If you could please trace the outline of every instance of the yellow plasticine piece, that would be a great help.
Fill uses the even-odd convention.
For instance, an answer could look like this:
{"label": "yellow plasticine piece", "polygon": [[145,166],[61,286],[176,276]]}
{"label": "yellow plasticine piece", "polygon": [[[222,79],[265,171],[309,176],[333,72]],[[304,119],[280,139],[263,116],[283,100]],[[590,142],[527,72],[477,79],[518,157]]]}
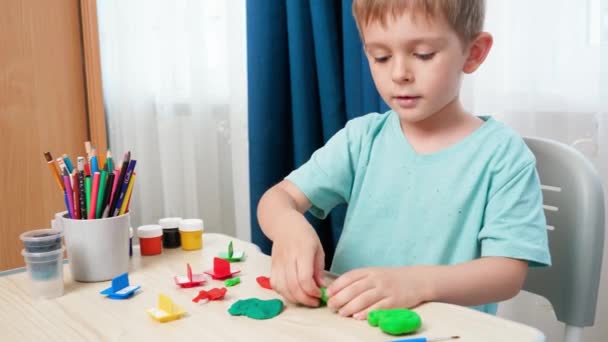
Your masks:
{"label": "yellow plasticine piece", "polygon": [[158,300],[158,308],[150,308],[145,311],[151,316],[151,317],[160,322],[167,322],[181,318],[187,312],[178,306],[174,304],[172,300],[164,294],[160,293]]}

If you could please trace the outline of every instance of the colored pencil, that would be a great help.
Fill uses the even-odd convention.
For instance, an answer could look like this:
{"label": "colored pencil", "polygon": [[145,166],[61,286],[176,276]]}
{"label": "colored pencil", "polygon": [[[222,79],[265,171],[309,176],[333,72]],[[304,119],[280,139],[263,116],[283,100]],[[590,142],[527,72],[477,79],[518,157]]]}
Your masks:
{"label": "colored pencil", "polygon": [[95,219],[96,217],[96,210],[98,191],[99,188],[100,174],[99,172],[95,172],[93,175],[93,180],[91,194],[90,213],[89,211],[88,218],[91,219]]}
{"label": "colored pencil", "polygon": [[107,166],[106,164],[107,162],[105,158],[105,155],[100,153],[96,152],[96,156],[98,164],[99,171],[104,170],[108,171],[107,170]]}
{"label": "colored pencil", "polygon": [[87,206],[86,202],[85,183],[84,169],[85,161],[84,157],[77,157],[77,173],[79,193],[80,205],[80,215],[81,219],[87,219]]}
{"label": "colored pencil", "polygon": [[63,175],[64,186],[65,184],[65,190],[68,201],[68,211],[70,218],[75,218],[74,213],[74,201],[71,183],[70,177],[69,175],[65,175],[64,177]]}
{"label": "colored pencil", "polygon": [[74,167],[68,155],[67,154],[63,154],[62,157],[63,160],[65,165],[66,165],[67,169],[70,174],[73,172],[74,168]]}
{"label": "colored pencil", "polygon": [[67,153],[58,158],[53,158],[50,152],[45,152],[44,156],[48,167],[58,186],[64,195],[64,199],[69,219],[94,219],[128,214],[137,174],[135,170],[137,161],[131,158],[131,151],[126,152],[117,169],[111,151],[107,150],[103,156],[98,154],[97,150],[88,140],[85,144],[87,157],[77,156],[74,165]]}
{"label": "colored pencil", "polygon": [[90,217],[91,209],[91,200],[92,184],[91,177],[89,176],[85,176],[85,190],[87,214],[86,218]]}
{"label": "colored pencil", "polygon": [[115,174],[114,172],[110,172],[107,177],[106,185],[105,187],[103,199],[101,207],[101,217],[103,217],[104,212],[105,212],[111,197],[112,191],[114,184]]}
{"label": "colored pencil", "polygon": [[[129,199],[128,197],[127,202],[125,213],[128,212],[129,212],[131,197],[132,197],[130,193],[129,195]],[[134,172],[133,175],[135,175],[138,173]]]}
{"label": "colored pencil", "polygon": [[112,189],[110,198],[108,203],[108,207],[109,207],[113,200],[116,193],[116,190],[118,187],[119,171],[114,171],[114,182],[112,186]]}
{"label": "colored pencil", "polygon": [[55,160],[58,168],[62,177],[64,174],[64,169],[67,168],[63,159],[61,158],[56,158]]}
{"label": "colored pencil", "polygon": [[129,184],[129,182],[137,162],[136,160],[130,160],[129,164],[127,168],[122,186],[118,195],[118,200],[114,211],[110,211],[110,216],[114,216],[118,215],[126,194]]}
{"label": "colored pencil", "polygon": [[64,190],[63,192],[64,196],[64,200],[66,207],[66,208],[68,212],[68,217],[71,218],[71,209],[69,203],[67,192],[67,191]]}
{"label": "colored pencil", "polygon": [[74,170],[71,177],[73,186],[74,200],[74,219],[81,219],[80,200],[80,190],[79,186],[80,184],[78,180],[78,172]]}
{"label": "colored pencil", "polygon": [[109,213],[111,204],[115,196],[118,185],[119,171],[115,170],[113,173],[114,177],[113,179],[114,179],[111,190],[111,194],[106,206],[102,213],[102,218],[106,218],[109,217]]}
{"label": "colored pencil", "polygon": [[97,156],[96,148],[94,146],[91,151],[91,160],[90,158],[91,170],[92,174],[94,174],[97,172],[99,172],[99,166]]}
{"label": "colored pencil", "polygon": [[112,173],[114,171],[114,167],[113,162],[112,155],[110,150],[107,151],[106,160],[106,170],[108,173]]}
{"label": "colored pencil", "polygon": [[64,187],[63,182],[56,165],[50,152],[45,152],[44,155],[47,162],[47,165],[52,174],[56,181],[61,191],[64,191]]}
{"label": "colored pencil", "polygon": [[104,169],[103,171],[102,169],[98,189],[97,201],[96,212],[96,218],[101,218],[103,201],[106,187],[107,173]]}
{"label": "colored pencil", "polygon": [[130,178],[129,183],[126,194],[125,193],[125,198],[123,201],[121,208],[119,212],[119,215],[123,215],[126,211],[130,200],[133,187],[136,176],[136,172],[135,174],[134,172]]}
{"label": "colored pencil", "polygon": [[128,152],[124,155],[121,169],[119,174],[117,187],[113,196],[110,204],[108,216],[110,217],[114,216],[114,213],[117,206],[117,202],[120,195],[121,187],[124,181],[125,175],[129,164],[130,158],[130,152]]}

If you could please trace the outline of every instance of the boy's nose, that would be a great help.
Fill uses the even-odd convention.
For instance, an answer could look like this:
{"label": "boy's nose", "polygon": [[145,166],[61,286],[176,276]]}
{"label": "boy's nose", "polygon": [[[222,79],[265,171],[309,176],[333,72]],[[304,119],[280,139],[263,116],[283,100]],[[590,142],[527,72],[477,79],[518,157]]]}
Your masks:
{"label": "boy's nose", "polygon": [[414,78],[413,74],[410,72],[408,71],[403,72],[398,74],[395,74],[393,78],[393,81],[397,83],[409,83],[413,82]]}
{"label": "boy's nose", "polygon": [[410,83],[414,81],[414,75],[410,68],[405,63],[401,61],[397,61],[393,66],[392,75],[392,80],[396,83]]}

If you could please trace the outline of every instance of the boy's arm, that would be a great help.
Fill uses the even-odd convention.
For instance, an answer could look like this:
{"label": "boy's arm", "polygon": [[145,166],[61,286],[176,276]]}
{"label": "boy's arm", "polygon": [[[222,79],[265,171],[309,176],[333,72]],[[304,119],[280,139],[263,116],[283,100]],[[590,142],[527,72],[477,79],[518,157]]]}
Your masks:
{"label": "boy's arm", "polygon": [[281,220],[284,215],[301,215],[311,207],[311,203],[305,195],[289,180],[283,180],[264,193],[259,203],[257,210],[257,214],[260,225],[264,233],[270,240],[274,241],[277,229],[283,230],[287,229],[279,224],[275,224],[277,220]]}
{"label": "boy's arm", "polygon": [[323,284],[322,274],[325,257],[318,235],[303,214],[307,211],[320,218],[324,218],[336,205],[348,202],[352,188],[355,170],[362,145],[371,127],[382,123],[385,117],[378,115],[369,115],[349,121],[345,127],[332,136],[324,146],[313,153],[310,159],[287,176],[285,180],[276,185],[264,194],[258,206],[258,220],[264,234],[273,241],[272,252],[271,286],[291,302],[297,302],[311,306],[317,306],[321,295],[319,286]]}
{"label": "boy's arm", "polygon": [[473,306],[510,299],[516,295],[522,288],[528,269],[528,261],[502,257],[484,257],[468,262],[446,266],[429,266],[427,270],[428,292],[424,301],[437,301],[469,306]]}
{"label": "boy's arm", "polygon": [[446,266],[421,266],[374,268],[362,268],[345,273],[330,285],[327,292],[330,297],[328,306],[337,310],[344,316],[353,316],[358,319],[364,319],[369,311],[376,309],[400,307],[411,308],[425,302],[436,301],[468,306],[472,306],[505,300],[514,296],[521,290],[528,268],[527,261],[502,257],[485,257],[477,260]]}
{"label": "boy's arm", "polygon": [[311,207],[311,203],[304,194],[290,181],[284,180],[267,191],[262,197],[258,206],[258,220],[263,231],[273,242],[272,253],[271,286],[289,302],[304,304],[310,306],[318,306],[321,292],[318,286],[321,282],[321,275],[324,268],[325,255],[319,239],[314,229],[302,214]]}

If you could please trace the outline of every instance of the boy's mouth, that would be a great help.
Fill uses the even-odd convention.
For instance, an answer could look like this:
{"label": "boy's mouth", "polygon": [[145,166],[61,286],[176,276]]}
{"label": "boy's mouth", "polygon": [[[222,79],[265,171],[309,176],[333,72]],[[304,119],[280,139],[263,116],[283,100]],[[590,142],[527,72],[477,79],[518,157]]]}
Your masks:
{"label": "boy's mouth", "polygon": [[421,96],[395,96],[393,97],[400,108],[414,108],[417,104],[418,102],[421,98]]}

